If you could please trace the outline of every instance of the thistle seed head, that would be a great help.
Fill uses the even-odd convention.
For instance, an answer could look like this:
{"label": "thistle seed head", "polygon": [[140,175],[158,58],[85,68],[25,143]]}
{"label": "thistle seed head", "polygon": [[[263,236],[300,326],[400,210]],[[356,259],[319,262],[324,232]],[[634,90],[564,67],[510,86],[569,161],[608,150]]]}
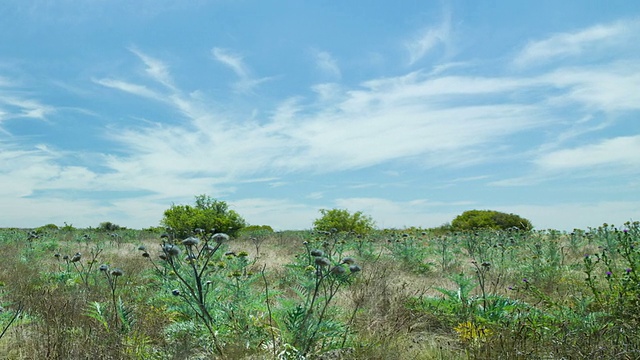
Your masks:
{"label": "thistle seed head", "polygon": [[354,265],[350,265],[349,269],[351,273],[353,273],[360,272],[361,270],[360,266],[356,264],[352,264]]}
{"label": "thistle seed head", "polygon": [[346,257],[342,259],[341,264],[348,264],[350,265],[355,263],[355,259],[352,257]]}
{"label": "thistle seed head", "polygon": [[331,264],[330,260],[324,257],[316,257],[315,260],[315,264],[322,267],[331,265]]}
{"label": "thistle seed head", "polygon": [[111,275],[115,277],[118,277],[123,275],[124,273],[121,269],[117,268],[111,271]]}
{"label": "thistle seed head", "polygon": [[194,237],[188,237],[182,241],[182,244],[186,246],[194,246],[198,245],[200,241],[198,238]]}
{"label": "thistle seed head", "polygon": [[318,249],[315,249],[310,252],[310,254],[313,256],[320,257],[324,256],[324,252],[322,250]]}
{"label": "thistle seed head", "polygon": [[229,235],[222,233],[217,233],[213,235],[212,234],[212,238],[215,242],[220,243],[224,242],[229,240]]}
{"label": "thistle seed head", "polygon": [[110,267],[106,264],[102,264],[101,266],[100,264],[99,271],[106,272],[109,268]]}
{"label": "thistle seed head", "polygon": [[345,273],[346,271],[347,270],[343,267],[339,265],[338,265],[336,266],[335,266],[330,270],[332,274],[337,275],[341,275]]}
{"label": "thistle seed head", "polygon": [[167,255],[172,256],[177,256],[180,254],[180,250],[177,246],[168,244],[164,246],[164,251]]}

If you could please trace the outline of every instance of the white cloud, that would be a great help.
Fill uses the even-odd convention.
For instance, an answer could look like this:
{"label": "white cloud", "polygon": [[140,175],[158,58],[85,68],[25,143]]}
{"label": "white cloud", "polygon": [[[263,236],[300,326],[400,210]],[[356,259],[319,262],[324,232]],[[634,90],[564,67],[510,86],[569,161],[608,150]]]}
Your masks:
{"label": "white cloud", "polygon": [[213,58],[229,68],[237,75],[239,79],[233,86],[234,90],[240,93],[249,93],[257,86],[272,79],[269,77],[257,78],[253,78],[241,55],[230,50],[216,47],[214,47],[211,51]]}
{"label": "white cloud", "polygon": [[107,87],[119,90],[125,92],[130,93],[135,95],[152,99],[159,100],[163,97],[158,93],[148,88],[147,86],[135,84],[120,80],[106,78],[104,79],[94,79],[93,81],[98,84]]}
{"label": "white cloud", "polygon": [[323,51],[315,51],[314,54],[317,66],[322,72],[331,77],[339,79],[341,76],[341,71],[336,60],[329,52]]}
{"label": "white cloud", "polygon": [[[187,92],[175,85],[169,65],[136,49],[130,49],[143,66],[148,81],[141,84],[122,74],[92,80],[98,85],[160,102],[181,114],[183,120],[161,125],[156,118],[137,127],[108,129],[108,137],[116,146],[93,155],[100,159],[100,170],[78,164],[68,165],[70,154],[45,148],[1,148],[0,193],[20,210],[10,220],[27,215],[28,208],[37,204],[36,194],[50,191],[58,195],[42,201],[44,214],[57,222],[82,211],[80,205],[92,207],[85,217],[91,226],[105,220],[151,226],[170,202],[191,201],[193,194],[208,193],[222,198],[237,194],[247,183],[266,183],[264,187],[295,186],[296,181],[286,175],[333,174],[380,166],[380,173],[415,179],[404,166],[435,169],[434,174],[445,177],[437,182],[461,187],[498,176],[483,168],[481,176],[472,170],[447,181],[451,168],[518,159],[524,173],[537,173],[493,182],[497,185],[527,184],[580,169],[591,171],[614,167],[632,172],[640,167],[640,136],[631,129],[629,135],[603,139],[602,130],[614,126],[618,115],[640,111],[640,69],[633,55],[615,61],[560,67],[535,75],[464,75],[453,71],[469,63],[453,63],[394,76],[371,78],[356,85],[334,82],[311,85],[311,98],[294,95],[282,100],[270,109],[256,109],[247,117],[219,110],[206,91]],[[376,197],[341,198],[333,202],[325,188],[305,188],[301,200],[256,198],[235,200],[231,204],[252,223],[268,224],[280,229],[309,228],[318,211],[302,201],[321,199],[331,205],[364,211],[378,220],[380,227],[439,226],[475,203],[468,201],[441,203],[420,199],[397,201]],[[531,45],[521,54],[523,63],[577,55],[588,56],[600,41],[621,40],[628,30],[607,26],[554,37]],[[44,118],[55,110],[37,100],[12,96],[0,88],[0,120],[18,116]],[[238,76],[233,88],[245,93],[268,79],[255,79],[241,54],[226,49],[212,48],[211,56]],[[413,65],[440,46],[450,47],[451,29],[449,18],[437,27],[427,29],[408,46]],[[58,213],[53,210],[68,201],[59,195],[74,189],[82,191],[126,191],[143,193],[130,199],[114,199],[107,203],[80,199]],[[515,208],[503,207],[509,212],[531,213],[534,223],[552,223],[545,211],[560,217],[561,213],[542,207],[524,205]],[[328,52],[317,52],[318,67],[337,80],[342,76],[336,60]],[[342,188],[366,195],[376,180],[354,180]],[[586,212],[587,204],[568,204],[562,209]],[[578,146],[586,133],[596,139],[590,144]],[[637,209],[633,203],[618,203],[625,211]],[[566,52],[554,50],[568,44]],[[561,148],[571,141],[573,148]],[[606,202],[607,210],[616,206]],[[540,138],[548,139],[541,147]],[[557,222],[566,222],[567,215]]]}
{"label": "white cloud", "polygon": [[556,103],[577,102],[591,110],[601,110],[610,112],[636,110],[640,109],[640,67],[637,61],[618,61],[595,67],[583,67],[561,68],[540,77],[540,81],[551,85],[558,89],[567,89],[553,100]]}
{"label": "white cloud", "polygon": [[248,71],[243,61],[243,57],[242,56],[227,49],[220,48],[214,47],[211,52],[215,60],[220,62],[231,69],[238,77],[243,78],[248,78]]}
{"label": "white cloud", "polygon": [[143,53],[134,47],[129,50],[132,52],[142,60],[147,67],[145,70],[148,75],[155,80],[161,83],[165,86],[171,89],[175,89],[174,88],[173,82],[169,73],[168,67],[161,61],[153,58]]}
{"label": "white cloud", "polygon": [[451,12],[446,12],[441,23],[436,26],[425,28],[412,39],[406,42],[405,46],[409,54],[409,65],[413,65],[420,60],[427,54],[435,48],[440,45],[445,47],[445,50],[451,46],[451,35],[452,31],[451,24]]}
{"label": "white cloud", "polygon": [[525,67],[533,65],[537,65],[558,59],[570,57],[576,57],[584,54],[588,52],[600,51],[615,46],[615,47],[626,46],[630,40],[634,38],[640,29],[640,21],[636,20],[622,21],[609,24],[601,24],[573,32],[561,33],[555,34],[543,40],[530,42],[517,55],[513,61],[513,64],[518,67]]}
{"label": "white cloud", "polygon": [[44,120],[47,116],[55,111],[53,107],[46,105],[35,99],[33,99],[11,95],[0,92],[0,106],[5,105],[0,108],[0,121],[4,119],[29,118]]}
{"label": "white cloud", "polygon": [[637,171],[640,171],[640,134],[633,136],[624,136],[602,140],[600,142],[570,149],[564,149],[551,152],[543,155],[535,160],[535,164],[543,170],[550,171],[558,171],[556,170],[568,171],[581,168],[590,169],[597,166],[616,167],[622,167]]}
{"label": "white cloud", "polygon": [[379,228],[404,228],[413,226],[424,227],[435,227],[451,221],[456,216],[460,213],[460,209],[473,205],[473,202],[467,201],[437,202],[430,201],[426,199],[417,199],[406,201],[395,201],[382,198],[343,198],[335,200],[335,206],[339,208],[346,209],[351,212],[362,211],[364,214],[369,215],[373,218]]}
{"label": "white cloud", "polygon": [[514,213],[530,220],[536,229],[540,230],[551,229],[570,231],[574,229],[587,229],[591,227],[597,227],[605,223],[621,226],[625,221],[638,221],[638,218],[629,218],[635,214],[640,214],[640,202],[628,201],[597,201],[593,202],[557,203],[545,205],[540,205],[522,204],[510,206],[499,206],[492,208],[495,210],[510,213]]}
{"label": "white cloud", "polygon": [[313,220],[319,217],[318,209],[309,205],[285,199],[249,198],[230,202],[230,207],[242,215],[248,223],[256,225],[268,225],[277,230],[288,230],[295,229],[299,230],[310,229],[312,226]]}

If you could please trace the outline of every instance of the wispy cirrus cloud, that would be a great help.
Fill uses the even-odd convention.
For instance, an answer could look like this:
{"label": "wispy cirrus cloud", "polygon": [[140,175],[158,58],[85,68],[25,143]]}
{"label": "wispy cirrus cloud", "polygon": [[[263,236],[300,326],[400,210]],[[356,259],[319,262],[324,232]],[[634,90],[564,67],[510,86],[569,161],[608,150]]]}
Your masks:
{"label": "wispy cirrus cloud", "polygon": [[565,93],[553,99],[556,103],[563,102],[576,102],[588,109],[612,112],[638,110],[640,109],[640,66],[636,60],[623,60],[606,63],[598,66],[577,66],[556,69],[540,77],[539,80],[557,89],[565,89]]}
{"label": "wispy cirrus cloud", "polygon": [[249,74],[247,69],[244,63],[243,58],[240,54],[230,51],[232,50],[214,47],[211,52],[214,59],[218,61],[231,69],[238,77],[243,79],[248,78]]}
{"label": "wispy cirrus cloud", "polygon": [[[128,157],[112,157],[108,164],[122,173],[134,170],[149,174],[163,167],[171,167],[172,175],[158,170],[167,181],[179,183],[180,174],[198,174],[202,181],[221,184],[231,179],[265,172],[269,173],[313,171],[323,173],[364,168],[402,159],[421,159],[417,162],[426,167],[466,166],[497,161],[503,157],[519,156],[525,159],[536,153],[533,149],[524,149],[514,155],[510,138],[529,131],[553,128],[562,132],[549,109],[571,106],[576,115],[583,117],[594,111],[632,111],[637,104],[633,89],[637,84],[637,67],[631,63],[617,62],[593,67],[557,68],[547,73],[529,76],[490,76],[448,75],[418,71],[397,76],[370,79],[352,87],[337,83],[313,85],[312,89],[320,95],[316,102],[298,96],[283,100],[270,112],[255,122],[229,119],[206,104],[208,99],[185,95],[177,88],[172,88],[169,103],[184,113],[191,120],[187,126],[158,126],[117,132],[112,138],[132,150]],[[250,79],[250,73],[241,55],[225,49],[213,48],[212,56],[231,70],[241,79]],[[172,77],[167,66],[137,50],[135,54],[147,65],[149,76],[164,86]],[[113,88],[148,96],[157,94],[159,89],[132,87],[126,82],[102,82]],[[224,164],[202,159],[225,159]],[[224,139],[234,139],[232,148]],[[534,97],[525,97],[531,93],[539,94]],[[559,149],[549,146],[547,151]]]}
{"label": "wispy cirrus cloud", "polygon": [[235,73],[239,80],[233,84],[233,88],[238,92],[243,93],[249,93],[257,86],[266,81],[270,80],[270,77],[254,78],[251,74],[249,69],[245,63],[242,55],[229,49],[214,47],[211,51],[213,58],[229,68]]}
{"label": "wispy cirrus cloud", "polygon": [[133,47],[129,50],[139,58],[140,58],[146,66],[145,70],[148,75],[156,81],[162,84],[170,89],[175,89],[173,82],[169,73],[168,67],[161,61],[154,58],[142,52],[136,48]]}
{"label": "wispy cirrus cloud", "polygon": [[595,143],[577,147],[553,151],[545,154],[536,159],[535,163],[541,170],[548,171],[562,170],[563,171],[570,171],[578,169],[587,169],[594,170],[594,168],[603,166],[607,168],[621,168],[636,172],[640,172],[640,135],[635,135],[631,136],[623,136],[605,139]]}
{"label": "wispy cirrus cloud", "polygon": [[47,116],[55,111],[55,108],[49,105],[44,104],[37,99],[24,97],[25,96],[19,96],[9,93],[4,93],[0,91],[0,121],[9,119],[28,118],[44,120]]}
{"label": "wispy cirrus cloud", "polygon": [[573,32],[559,33],[542,40],[534,41],[529,42],[514,58],[513,63],[516,67],[527,67],[533,65],[535,66],[559,59],[579,56],[587,52],[599,52],[604,50],[611,51],[612,48],[618,48],[630,45],[629,41],[640,31],[640,20],[635,19],[620,21],[608,24],[599,24],[585,29],[581,29]]}
{"label": "wispy cirrus cloud", "polygon": [[445,11],[442,21],[438,24],[434,26],[424,28],[411,39],[405,42],[405,47],[408,52],[409,58],[408,65],[412,65],[420,60],[436,47],[443,46],[447,51],[452,45],[452,26],[451,21],[452,13],[449,11]]}
{"label": "wispy cirrus cloud", "polygon": [[317,68],[321,70],[324,74],[338,80],[341,76],[341,71],[337,61],[329,52],[316,50],[313,52],[316,63]]}
{"label": "wispy cirrus cloud", "polygon": [[149,88],[148,86],[131,83],[126,81],[108,78],[104,78],[102,79],[94,79],[93,81],[97,84],[110,88],[111,88],[142,97],[158,100],[162,98],[161,94]]}
{"label": "wispy cirrus cloud", "polygon": [[[611,114],[610,122],[615,122],[615,114],[638,110],[639,69],[631,57],[595,65],[558,66],[540,74],[476,75],[463,71],[472,65],[450,66],[444,71],[421,70],[385,77],[372,77],[357,84],[339,83],[340,71],[333,56],[327,52],[315,59],[336,82],[308,85],[313,97],[295,95],[282,99],[270,108],[257,111],[249,118],[216,109],[216,101],[204,92],[182,90],[167,63],[133,47],[132,52],[143,66],[145,79],[140,80],[137,74],[118,74],[93,81],[105,87],[156,101],[172,108],[184,117],[182,121],[170,124],[152,120],[137,127],[112,129],[105,137],[117,144],[118,152],[101,154],[101,164],[106,170],[102,174],[88,167],[62,167],[55,158],[42,159],[41,167],[65,181],[44,177],[31,187],[40,191],[62,189],[66,180],[88,190],[104,188],[126,191],[140,191],[151,204],[165,199],[188,198],[195,193],[215,193],[217,197],[232,194],[249,178],[270,178],[283,188],[292,184],[279,178],[291,174],[333,174],[401,162],[424,169],[463,168],[517,159],[524,169],[522,177],[493,181],[493,185],[520,185],[531,182],[534,176],[526,173],[541,173],[534,180],[542,181],[563,171],[596,167],[612,162],[622,167],[639,167],[632,158],[618,153],[637,153],[638,141],[636,135],[597,141],[589,145],[576,146],[584,133],[596,134],[610,123],[587,120],[602,112]],[[307,198],[355,210],[363,210],[377,218],[384,218],[390,226],[429,222],[439,224],[447,221],[474,202],[463,199],[442,203],[419,199],[396,201],[376,197],[342,198],[332,201],[330,194],[310,188]],[[234,202],[243,212],[263,223],[279,221],[267,214],[275,208],[305,217],[317,217],[317,211],[309,205],[281,199],[252,198]],[[213,48],[212,57],[233,72],[238,79],[231,86],[250,91],[256,82],[242,55],[227,49]],[[471,176],[450,180],[451,185],[497,179],[494,175]],[[415,63],[435,47],[425,40],[415,51]],[[577,133],[574,119],[587,119]],[[37,179],[43,174],[14,173],[10,176],[32,176]],[[121,206],[135,206],[130,202],[119,199]],[[151,212],[157,205],[139,211]],[[238,90],[237,97],[247,94]],[[540,147],[541,138],[548,141]],[[556,115],[560,108],[564,117]]]}

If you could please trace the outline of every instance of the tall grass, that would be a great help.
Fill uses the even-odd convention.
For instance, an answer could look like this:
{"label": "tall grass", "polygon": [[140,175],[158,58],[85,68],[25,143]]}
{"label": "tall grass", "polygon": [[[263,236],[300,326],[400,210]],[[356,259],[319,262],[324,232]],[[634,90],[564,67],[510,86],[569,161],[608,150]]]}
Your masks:
{"label": "tall grass", "polygon": [[619,228],[608,225],[567,234],[555,231],[448,233],[385,230],[366,236],[332,233],[295,232],[246,234],[237,239],[215,238],[198,233],[188,240],[147,231],[119,230],[109,233],[96,230],[0,229],[3,258],[0,265],[0,358],[15,359],[471,359],[640,359],[640,223],[627,223]]}

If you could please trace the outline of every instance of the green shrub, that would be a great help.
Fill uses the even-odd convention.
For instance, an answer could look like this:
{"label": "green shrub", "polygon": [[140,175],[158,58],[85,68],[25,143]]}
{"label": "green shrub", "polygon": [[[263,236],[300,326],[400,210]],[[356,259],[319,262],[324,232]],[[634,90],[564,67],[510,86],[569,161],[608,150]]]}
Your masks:
{"label": "green shrub", "polygon": [[56,231],[60,228],[56,225],[51,223],[38,227],[36,230],[36,232],[41,233],[49,231]]}
{"label": "green shrub", "polygon": [[201,229],[206,233],[225,233],[231,236],[236,236],[239,230],[246,226],[245,220],[236,212],[229,209],[226,202],[214,199],[206,195],[200,195],[195,197],[195,206],[185,205],[173,205],[168,209],[164,213],[162,224],[171,228],[175,235],[182,238],[193,234],[197,229]]}
{"label": "green shrub", "polygon": [[507,230],[516,228],[520,230],[531,230],[533,227],[530,221],[517,215],[490,210],[469,210],[456,217],[451,223],[451,229],[455,231],[463,231],[483,229]]}
{"label": "green shrub", "polygon": [[123,227],[111,222],[107,222],[101,222],[97,230],[110,232],[118,230],[123,230],[127,228],[125,227]]}
{"label": "green shrub", "polygon": [[361,211],[356,212],[352,214],[349,211],[341,209],[330,209],[332,210],[321,209],[320,212],[323,216],[315,220],[313,224],[315,230],[319,231],[340,232],[352,232],[358,234],[365,234],[370,232],[374,229],[375,223],[371,217],[363,214]]}

